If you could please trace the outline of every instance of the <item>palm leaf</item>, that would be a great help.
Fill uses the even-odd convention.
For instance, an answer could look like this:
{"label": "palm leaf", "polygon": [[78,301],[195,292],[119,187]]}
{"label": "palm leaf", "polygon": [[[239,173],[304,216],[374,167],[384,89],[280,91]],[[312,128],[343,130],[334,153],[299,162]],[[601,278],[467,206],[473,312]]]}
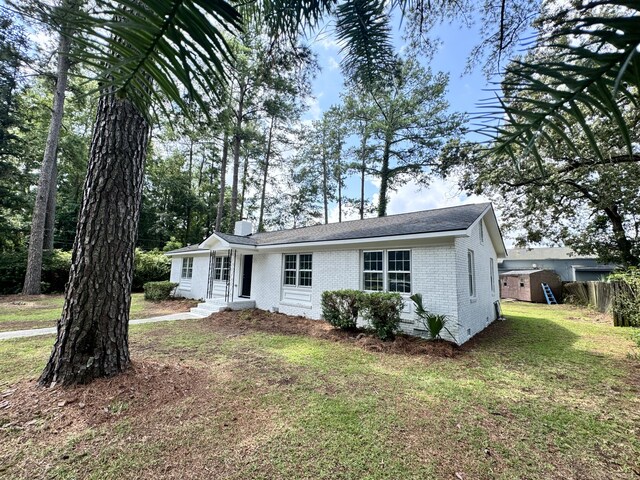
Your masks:
{"label": "palm leaf", "polygon": [[[507,154],[515,149],[533,154],[537,161],[537,150],[540,145],[549,143],[548,131],[554,131],[572,151],[576,150],[569,132],[573,124],[581,129],[596,157],[602,159],[608,154],[600,149],[588,119],[590,115],[603,116],[617,128],[630,156],[634,150],[629,127],[622,114],[621,106],[627,104],[638,105],[638,94],[640,87],[640,56],[636,54],[640,44],[640,5],[634,0],[603,0],[585,5],[551,35],[540,47],[546,50],[545,61],[515,62],[508,67],[502,87],[505,94],[498,104],[488,105],[489,113],[481,117],[481,133],[489,135],[493,145],[488,152],[495,155]],[[612,7],[617,15],[609,16],[601,14],[603,7]],[[496,117],[500,118],[496,127]]]}
{"label": "palm leaf", "polygon": [[63,14],[58,12],[56,18],[64,17],[64,22],[73,32],[74,41],[83,47],[76,50],[74,59],[90,69],[102,89],[113,91],[132,100],[145,113],[150,103],[163,108],[167,99],[188,115],[193,102],[208,114],[208,100],[220,94],[232,56],[226,39],[241,30],[241,17],[235,7],[223,0],[97,0],[90,10],[80,11],[70,10]]}

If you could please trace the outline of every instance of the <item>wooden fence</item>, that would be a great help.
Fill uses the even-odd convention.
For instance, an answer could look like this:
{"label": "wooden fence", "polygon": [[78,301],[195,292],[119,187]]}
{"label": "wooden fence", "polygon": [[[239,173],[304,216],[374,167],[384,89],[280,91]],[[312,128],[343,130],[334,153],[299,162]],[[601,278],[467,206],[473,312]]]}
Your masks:
{"label": "wooden fence", "polygon": [[607,282],[590,281],[586,282],[572,282],[563,284],[563,296],[564,302],[584,306],[589,306],[603,313],[608,313],[612,315],[614,326],[632,326],[632,320],[629,315],[624,314],[624,309],[622,304],[629,301],[630,296],[633,296],[633,292],[626,284],[619,282]]}

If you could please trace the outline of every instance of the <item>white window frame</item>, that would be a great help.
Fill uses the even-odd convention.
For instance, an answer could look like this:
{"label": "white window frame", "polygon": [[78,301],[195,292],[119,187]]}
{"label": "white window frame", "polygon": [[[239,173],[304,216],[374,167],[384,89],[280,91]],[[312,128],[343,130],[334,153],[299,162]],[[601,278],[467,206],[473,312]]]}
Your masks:
{"label": "white window frame", "polygon": [[182,262],[181,279],[186,280],[191,280],[193,275],[193,263],[194,257],[183,257]]}
{"label": "white window frame", "polygon": [[484,231],[482,218],[479,223],[479,235],[480,243],[483,244],[484,244]]}
{"label": "white window frame", "polygon": [[[282,279],[281,284],[283,288],[294,288],[311,289],[313,285],[313,254],[309,252],[305,252],[301,253],[291,253],[283,254],[282,259]],[[285,283],[287,277],[286,272],[294,270],[286,268],[287,264],[286,260],[288,256],[295,258],[295,284],[289,284]],[[311,269],[304,269],[300,268],[300,257],[307,255],[311,257]],[[310,272],[310,285],[301,285],[300,282],[301,277],[300,272]]]}
{"label": "white window frame", "polygon": [[[362,274],[361,278],[362,284],[362,290],[369,292],[384,292],[386,285],[385,277],[386,279],[385,270],[385,266],[386,254],[385,250],[366,250],[362,252]],[[382,270],[365,270],[365,253],[381,253],[382,256],[381,260],[382,266]],[[382,290],[369,290],[365,289],[365,273],[382,274]]]}
{"label": "white window frame", "polygon": [[[411,295],[412,291],[413,283],[412,266],[413,268],[412,254],[412,250],[405,248],[394,248],[390,249],[363,250],[361,257],[361,287],[363,291],[370,292],[390,292],[389,286],[390,282],[389,273],[408,273],[410,290],[409,292],[391,292],[407,296]],[[401,270],[389,270],[389,252],[409,252],[409,271]],[[382,270],[365,270],[365,253],[382,253]],[[365,273],[377,273],[382,274],[382,290],[365,290]]]}
{"label": "white window frame", "polygon": [[491,289],[491,293],[495,293],[496,289],[495,274],[495,267],[494,260],[493,258],[489,258],[490,277]]}
{"label": "white window frame", "polygon": [[[229,279],[231,260],[229,256],[216,256],[214,259],[214,280],[217,281],[225,281],[225,282]],[[218,264],[218,259],[220,261]]]}
{"label": "white window frame", "polygon": [[475,255],[473,250],[469,249],[467,253],[468,280],[469,293],[470,299],[477,299],[477,292],[475,264]]}

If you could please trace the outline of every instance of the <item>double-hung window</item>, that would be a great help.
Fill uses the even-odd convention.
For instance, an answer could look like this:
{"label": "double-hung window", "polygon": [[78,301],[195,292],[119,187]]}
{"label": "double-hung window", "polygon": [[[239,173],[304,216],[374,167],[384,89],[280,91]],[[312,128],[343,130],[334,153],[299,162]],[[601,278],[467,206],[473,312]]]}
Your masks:
{"label": "double-hung window", "polygon": [[214,280],[220,280],[225,281],[229,279],[230,261],[230,257],[226,256],[225,257],[218,256],[215,257],[214,274]]}
{"label": "double-hung window", "polygon": [[410,250],[382,250],[380,251],[367,251],[363,252],[363,289],[366,291],[385,291],[401,293],[411,293],[411,254]]}
{"label": "double-hung window", "polygon": [[368,251],[363,254],[364,261],[363,278],[364,291],[384,291],[384,251]]}
{"label": "double-hung window", "polygon": [[388,270],[387,274],[388,278],[388,292],[407,293],[411,293],[411,281],[410,250],[399,250],[397,251],[387,251],[388,263]]}
{"label": "double-hung window", "polygon": [[284,254],[284,276],[283,283],[285,287],[312,287],[312,254]]}
{"label": "double-hung window", "polygon": [[182,267],[181,278],[184,279],[190,279],[192,278],[193,266],[193,257],[185,257],[182,261]]}
{"label": "double-hung window", "polygon": [[473,250],[468,250],[468,256],[467,254],[468,264],[468,271],[469,293],[471,298],[476,298],[476,286],[475,269],[475,265],[474,254]]}

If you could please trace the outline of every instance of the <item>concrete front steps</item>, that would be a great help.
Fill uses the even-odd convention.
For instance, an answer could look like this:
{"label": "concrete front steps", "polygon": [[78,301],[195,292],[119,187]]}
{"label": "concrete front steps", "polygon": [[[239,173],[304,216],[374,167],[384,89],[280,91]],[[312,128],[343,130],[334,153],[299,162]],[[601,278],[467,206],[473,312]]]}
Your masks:
{"label": "concrete front steps", "polygon": [[239,310],[255,308],[255,301],[251,300],[224,301],[224,299],[220,299],[212,298],[213,299],[208,299],[204,302],[198,304],[198,306],[190,309],[190,312],[203,318],[207,317],[224,309]]}

